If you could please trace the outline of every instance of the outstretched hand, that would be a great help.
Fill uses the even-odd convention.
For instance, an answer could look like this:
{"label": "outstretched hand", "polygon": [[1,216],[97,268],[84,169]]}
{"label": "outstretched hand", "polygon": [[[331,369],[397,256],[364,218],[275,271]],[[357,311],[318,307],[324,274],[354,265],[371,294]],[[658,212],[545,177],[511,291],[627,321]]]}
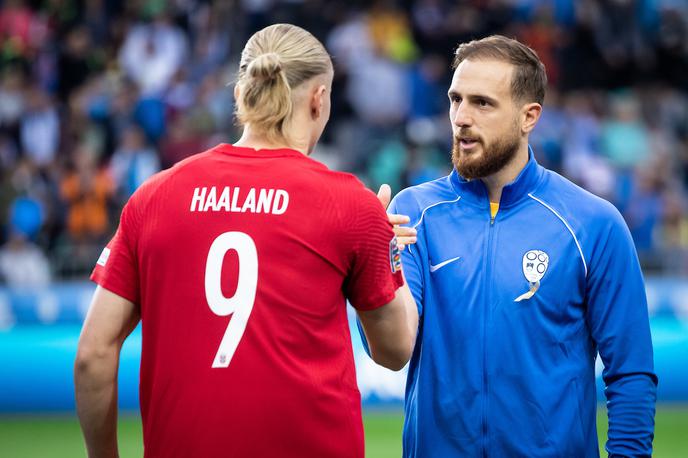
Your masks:
{"label": "outstretched hand", "polygon": [[[411,227],[405,227],[400,225],[409,223],[410,219],[408,216],[396,214],[388,214],[388,221],[392,224],[394,232],[397,238],[397,242],[400,250],[404,249],[406,245],[417,243],[416,229]],[[377,196],[383,207],[386,210],[391,200],[391,188],[387,183],[380,186]]]}

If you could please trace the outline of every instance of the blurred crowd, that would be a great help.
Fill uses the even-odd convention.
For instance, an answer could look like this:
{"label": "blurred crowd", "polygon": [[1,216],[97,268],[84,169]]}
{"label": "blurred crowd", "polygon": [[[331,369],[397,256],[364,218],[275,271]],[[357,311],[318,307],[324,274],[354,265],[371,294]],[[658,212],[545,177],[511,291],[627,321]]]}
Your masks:
{"label": "blurred crowd", "polygon": [[150,175],[219,142],[233,142],[238,133],[233,117],[232,83],[243,44],[253,32],[276,21],[302,25],[327,45],[336,67],[332,119],[314,156],[334,168],[354,172],[373,189],[385,181],[396,190],[448,173],[451,135],[446,94],[451,76],[450,59],[457,43],[495,33],[516,37],[535,49],[547,67],[550,83],[543,116],[531,139],[538,161],[617,205],[630,227],[645,271],[673,275],[688,275],[688,2],[684,0],[384,0],[380,1],[270,0],[42,0],[0,0],[0,281],[16,286],[34,286],[87,275],[117,226],[120,209],[134,190]]}

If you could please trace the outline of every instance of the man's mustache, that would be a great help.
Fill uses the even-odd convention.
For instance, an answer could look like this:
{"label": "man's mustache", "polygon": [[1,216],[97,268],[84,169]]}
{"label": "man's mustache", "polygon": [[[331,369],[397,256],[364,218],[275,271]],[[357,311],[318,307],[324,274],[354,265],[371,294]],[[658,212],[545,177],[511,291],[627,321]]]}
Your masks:
{"label": "man's mustache", "polygon": [[457,143],[463,140],[476,141],[480,143],[482,143],[482,138],[477,134],[467,129],[463,130],[462,128],[454,137],[454,139]]}

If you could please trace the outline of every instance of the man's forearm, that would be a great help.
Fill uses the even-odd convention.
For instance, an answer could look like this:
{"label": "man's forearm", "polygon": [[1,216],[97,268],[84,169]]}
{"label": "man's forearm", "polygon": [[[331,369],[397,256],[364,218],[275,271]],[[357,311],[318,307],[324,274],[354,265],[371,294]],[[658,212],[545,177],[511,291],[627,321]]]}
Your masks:
{"label": "man's forearm", "polygon": [[419,319],[417,305],[405,277],[404,273],[402,268],[402,275],[404,279],[404,285],[399,289],[404,299],[406,306],[407,322],[412,340],[411,350],[412,352],[417,338]]}
{"label": "man's forearm", "polygon": [[113,348],[95,355],[86,355],[78,354],[75,365],[75,381],[77,412],[85,440],[89,458],[109,458],[118,456],[117,437],[117,371],[119,359],[119,348]]}
{"label": "man's forearm", "polygon": [[650,457],[652,453],[652,442],[654,434],[654,422],[656,391],[656,380],[653,374],[637,373],[621,377],[609,384],[606,390],[609,422],[608,437],[606,448],[610,456],[639,457]]}

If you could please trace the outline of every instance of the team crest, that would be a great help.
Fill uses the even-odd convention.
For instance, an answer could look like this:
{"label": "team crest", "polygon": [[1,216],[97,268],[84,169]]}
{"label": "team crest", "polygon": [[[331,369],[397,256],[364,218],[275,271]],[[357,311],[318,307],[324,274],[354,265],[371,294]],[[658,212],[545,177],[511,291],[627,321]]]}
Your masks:
{"label": "team crest", "polygon": [[529,284],[529,290],[515,299],[515,302],[518,302],[529,299],[534,296],[540,286],[540,282],[548,269],[549,261],[549,257],[544,251],[538,250],[530,250],[523,255],[522,263],[523,273]]}
{"label": "team crest", "polygon": [[394,236],[389,244],[390,267],[392,273],[396,273],[397,271],[401,270],[401,253],[398,245],[396,236]]}
{"label": "team crest", "polygon": [[543,277],[547,270],[549,262],[549,257],[544,251],[538,250],[531,250],[524,254],[522,263],[524,276],[525,276],[529,283],[535,283],[540,281]]}

